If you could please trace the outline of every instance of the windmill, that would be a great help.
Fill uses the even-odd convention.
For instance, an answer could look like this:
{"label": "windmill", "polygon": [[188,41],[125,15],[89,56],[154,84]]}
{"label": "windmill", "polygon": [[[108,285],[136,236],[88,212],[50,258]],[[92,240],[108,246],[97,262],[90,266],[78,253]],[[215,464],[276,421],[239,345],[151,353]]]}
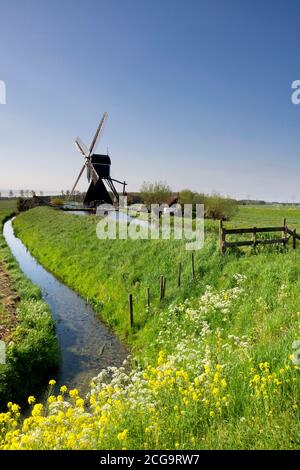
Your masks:
{"label": "windmill", "polygon": [[[127,183],[111,178],[110,171],[111,161],[109,155],[95,154],[94,152],[103,130],[104,125],[108,117],[108,113],[106,111],[102,117],[90,146],[89,150],[82,141],[78,138],[75,140],[75,144],[80,153],[85,160],[82,168],[70,193],[70,198],[74,193],[75,189],[79,181],[85,170],[87,174],[87,179],[90,184],[84,200],[84,205],[95,205],[99,203],[119,204],[119,194],[114,184],[115,183],[121,184],[123,187],[123,195],[125,194],[125,190]],[[106,184],[113,195],[113,200],[107,189]]]}

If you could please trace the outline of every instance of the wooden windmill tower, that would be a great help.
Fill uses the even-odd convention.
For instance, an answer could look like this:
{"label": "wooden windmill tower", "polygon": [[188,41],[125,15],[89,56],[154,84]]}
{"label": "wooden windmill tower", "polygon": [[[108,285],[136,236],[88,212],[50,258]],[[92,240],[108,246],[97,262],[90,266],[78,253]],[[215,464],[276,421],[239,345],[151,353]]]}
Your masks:
{"label": "wooden windmill tower", "polygon": [[[119,205],[119,194],[114,183],[117,183],[123,186],[122,192],[124,196],[127,183],[124,181],[122,182],[111,177],[110,173],[111,161],[109,155],[99,154],[95,154],[94,152],[99,141],[108,113],[105,112],[103,115],[89,149],[84,144],[78,137],[74,143],[85,160],[84,164],[80,172],[70,193],[70,198],[74,193],[75,189],[83,173],[86,169],[88,182],[90,183],[84,200],[84,204],[90,206],[96,206],[97,204],[106,203]],[[112,197],[109,192],[109,190],[112,194]]]}

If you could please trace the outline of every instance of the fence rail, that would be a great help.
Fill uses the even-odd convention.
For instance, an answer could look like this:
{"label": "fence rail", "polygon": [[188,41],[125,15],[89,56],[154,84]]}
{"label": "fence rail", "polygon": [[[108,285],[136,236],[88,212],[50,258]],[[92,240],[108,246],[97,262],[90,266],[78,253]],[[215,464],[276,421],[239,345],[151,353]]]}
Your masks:
{"label": "fence rail", "polygon": [[[226,248],[234,247],[251,246],[275,244],[281,244],[285,246],[288,242],[290,238],[292,238],[293,244],[293,249],[296,249],[296,240],[300,240],[300,234],[296,233],[296,229],[292,230],[288,228],[286,220],[284,218],[281,226],[271,227],[263,227],[241,228],[234,228],[228,229],[223,226],[223,220],[220,221],[220,250],[223,255],[226,251]],[[231,235],[233,234],[252,234],[253,236],[252,240],[232,241],[226,241],[226,235]],[[272,239],[261,239],[257,238],[257,233],[270,233],[273,232],[281,232],[281,237],[276,238]]]}

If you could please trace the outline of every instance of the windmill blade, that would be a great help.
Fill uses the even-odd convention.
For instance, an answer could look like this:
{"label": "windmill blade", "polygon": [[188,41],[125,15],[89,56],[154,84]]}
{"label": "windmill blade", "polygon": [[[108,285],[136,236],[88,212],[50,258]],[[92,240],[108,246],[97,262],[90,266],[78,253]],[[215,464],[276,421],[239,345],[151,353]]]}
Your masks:
{"label": "windmill blade", "polygon": [[89,168],[90,175],[94,184],[95,185],[99,179],[99,176],[94,167],[92,163],[89,163],[88,166],[88,170]]}
{"label": "windmill blade", "polygon": [[89,155],[87,156],[91,156],[93,153],[99,140],[101,133],[102,129],[103,131],[104,124],[107,118],[108,118],[108,114],[109,113],[105,112],[100,122],[94,137],[89,150]]}
{"label": "windmill blade", "polygon": [[84,143],[81,141],[79,137],[77,137],[76,141],[75,139],[75,144],[77,148],[83,157],[88,157],[88,150]]}
{"label": "windmill blade", "polygon": [[72,189],[70,193],[70,196],[72,196],[77,185],[86,167],[86,164],[84,164],[80,172]]}
{"label": "windmill blade", "polygon": [[87,179],[89,183],[91,179],[91,170],[89,165],[87,164],[86,166],[87,170]]}

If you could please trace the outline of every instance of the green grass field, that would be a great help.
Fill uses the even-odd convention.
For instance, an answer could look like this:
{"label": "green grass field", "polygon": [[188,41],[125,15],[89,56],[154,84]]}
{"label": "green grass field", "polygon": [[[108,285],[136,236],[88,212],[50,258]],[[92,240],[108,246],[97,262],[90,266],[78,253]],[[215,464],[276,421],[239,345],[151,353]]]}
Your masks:
{"label": "green grass field", "polygon": [[[61,398],[52,397],[50,405],[57,411],[51,416],[33,408],[33,416],[23,437],[20,424],[19,434],[4,441],[3,448],[99,448],[234,449],[294,449],[300,447],[299,430],[300,377],[293,342],[300,337],[300,250],[276,248],[233,250],[221,257],[218,245],[218,222],[206,221],[207,234],[204,248],[196,253],[196,280],[191,279],[191,253],[185,251],[183,242],[154,241],[103,241],[96,238],[96,217],[80,217],[43,208],[37,208],[19,216],[14,223],[16,232],[42,264],[93,304],[96,311],[132,349],[132,371],[128,376],[122,371],[114,372],[112,383],[108,377],[100,376],[92,385],[89,407],[79,399],[75,390],[68,399],[63,389]],[[227,226],[250,226],[279,225],[285,216],[291,229],[300,226],[300,209],[287,207],[242,206],[237,216]],[[128,293],[134,293],[134,329],[130,330],[127,303]],[[159,277],[162,273],[167,278],[166,299],[159,303]],[[177,288],[177,268],[179,260],[183,265],[182,288]],[[151,309],[146,308],[146,287],[151,289]],[[61,404],[66,402],[72,403],[69,411]],[[81,412],[81,420],[75,416]]]}
{"label": "green grass field", "polygon": [[298,206],[253,205],[246,206],[240,206],[237,215],[226,225],[234,227],[251,227],[255,226],[259,227],[266,226],[281,226],[283,217],[287,219],[287,223],[290,228],[300,230],[300,207]]}

